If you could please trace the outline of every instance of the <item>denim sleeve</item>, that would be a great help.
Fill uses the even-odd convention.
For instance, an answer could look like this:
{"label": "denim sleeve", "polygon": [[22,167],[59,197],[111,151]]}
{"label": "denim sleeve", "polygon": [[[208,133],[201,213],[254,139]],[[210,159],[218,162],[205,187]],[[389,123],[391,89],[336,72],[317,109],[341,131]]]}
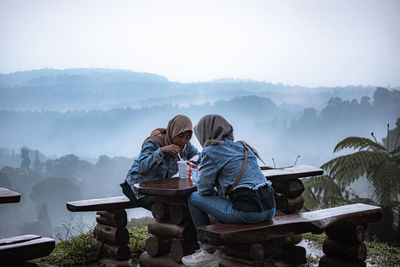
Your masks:
{"label": "denim sleeve", "polygon": [[218,165],[215,164],[215,160],[211,159],[213,158],[204,151],[201,155],[201,161],[199,167],[199,177],[197,185],[197,189],[200,195],[213,195],[215,194],[214,185],[215,180],[216,180],[219,169],[220,169]]}
{"label": "denim sleeve", "polygon": [[144,173],[148,171],[155,166],[160,165],[163,161],[163,154],[161,151],[160,147],[159,147],[151,141],[145,143],[139,155],[138,160],[139,161],[138,168],[138,172],[140,173]]}

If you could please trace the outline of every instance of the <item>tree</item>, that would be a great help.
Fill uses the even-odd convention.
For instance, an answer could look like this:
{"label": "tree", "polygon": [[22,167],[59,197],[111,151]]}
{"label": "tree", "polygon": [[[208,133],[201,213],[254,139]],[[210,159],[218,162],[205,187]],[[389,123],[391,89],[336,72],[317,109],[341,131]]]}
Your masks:
{"label": "tree", "polygon": [[0,187],[12,188],[11,187],[11,185],[7,175],[5,173],[0,170]]}
{"label": "tree", "polygon": [[390,150],[392,150],[398,145],[400,145],[400,140],[398,140],[398,136],[400,135],[400,118],[398,118],[396,122],[396,128],[393,129],[388,131],[388,138],[383,138],[382,141],[383,144],[386,144],[386,147],[389,147]]}
{"label": "tree", "polygon": [[40,173],[42,170],[42,165],[39,158],[39,151],[37,150],[35,150],[35,158],[33,164],[33,170],[38,173]]}
{"label": "tree", "polygon": [[28,222],[22,226],[22,233],[33,233],[44,236],[51,236],[52,232],[50,218],[48,214],[47,206],[46,204],[42,204],[36,220],[32,222]]}
{"label": "tree", "polygon": [[65,210],[65,203],[68,201],[81,199],[82,195],[82,192],[79,186],[72,181],[65,178],[55,177],[49,177],[39,182],[33,187],[30,195],[30,199],[36,204],[37,208],[41,208],[45,204],[48,211],[49,216],[53,221],[64,220],[66,215]]}
{"label": "tree", "polygon": [[399,206],[400,182],[400,159],[399,130],[392,147],[390,145],[390,131],[388,126],[388,132],[385,143],[379,143],[372,132],[371,135],[374,140],[360,137],[348,137],[338,143],[334,149],[334,152],[338,152],[344,149],[359,149],[356,152],[335,158],[320,166],[327,171],[329,176],[341,185],[347,186],[364,176],[373,187],[373,195],[371,199],[383,208],[382,232],[377,234],[378,240],[388,242],[393,241],[393,233],[394,209],[398,212]]}
{"label": "tree", "polygon": [[29,172],[29,168],[31,163],[29,156],[29,152],[28,148],[24,147],[22,147],[21,150],[21,155],[22,161],[20,166],[22,170],[24,173],[28,173]]}
{"label": "tree", "polygon": [[305,191],[303,192],[304,202],[303,209],[306,211],[316,210],[321,209],[339,206],[359,202],[360,198],[352,191],[347,188],[343,185],[335,182],[333,178],[327,175],[317,176],[308,178],[304,180]]}
{"label": "tree", "polygon": [[91,173],[93,169],[93,165],[89,162],[84,160],[80,160],[77,156],[73,154],[69,154],[54,160],[46,160],[46,165],[47,175],[50,176],[66,177],[75,179],[76,180],[82,180],[86,178]]}

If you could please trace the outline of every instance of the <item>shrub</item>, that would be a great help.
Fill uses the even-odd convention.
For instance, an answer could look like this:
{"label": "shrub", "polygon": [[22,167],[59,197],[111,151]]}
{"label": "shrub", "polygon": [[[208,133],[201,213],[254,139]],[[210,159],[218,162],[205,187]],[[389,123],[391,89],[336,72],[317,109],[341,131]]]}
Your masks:
{"label": "shrub", "polygon": [[[31,261],[41,266],[55,265],[68,267],[66,266],[86,265],[95,263],[99,261],[101,256],[107,257],[110,255],[99,255],[98,246],[95,241],[95,237],[92,229],[86,233],[81,232],[81,233],[66,240],[63,240],[56,244],[55,249],[46,257],[45,257]],[[130,239],[130,243],[128,245],[131,251],[131,258],[134,262],[138,262],[139,256],[144,250],[144,246],[145,242],[149,236],[147,226],[140,227],[132,227],[128,229]]]}
{"label": "shrub", "polygon": [[396,247],[389,246],[389,245],[385,243],[365,242],[367,249],[368,255],[367,262],[370,264],[380,266],[399,266],[400,264],[400,249]]}
{"label": "shrub", "polygon": [[148,230],[147,226],[143,226],[139,228],[132,228],[128,229],[129,231],[130,238],[130,242],[128,245],[131,251],[131,258],[134,262],[138,262],[139,257],[141,253],[145,250],[144,245],[145,247],[145,242],[150,235],[148,231]]}
{"label": "shrub", "polygon": [[41,263],[44,263],[61,266],[72,266],[90,264],[98,261],[99,259],[98,255],[97,248],[94,241],[95,238],[92,229],[88,233],[81,233],[66,240],[57,243],[54,249],[47,257],[41,258],[35,261],[37,264],[42,265]]}

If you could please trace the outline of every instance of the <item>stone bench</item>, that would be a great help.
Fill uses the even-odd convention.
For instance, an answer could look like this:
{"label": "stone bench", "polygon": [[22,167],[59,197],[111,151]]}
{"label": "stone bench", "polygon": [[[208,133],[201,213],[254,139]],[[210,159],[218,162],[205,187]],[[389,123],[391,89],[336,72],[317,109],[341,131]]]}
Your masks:
{"label": "stone bench", "polygon": [[295,245],[301,241],[300,233],[310,233],[319,234],[326,232],[328,236],[323,246],[324,255],[320,261],[319,266],[365,266],[366,248],[364,244],[366,224],[372,222],[380,220],[382,216],[382,211],[380,207],[363,204],[354,204],[338,207],[274,217],[272,221],[256,224],[232,224],[226,223],[209,225],[198,228],[198,240],[221,247],[221,259],[220,266],[288,266],[292,264],[305,264],[305,249]]}
{"label": "stone bench", "polygon": [[26,261],[42,257],[49,255],[55,246],[55,240],[50,238],[30,234],[28,235],[23,235],[0,239],[0,261],[1,265],[4,264],[4,266],[22,266],[29,265],[25,263]]}

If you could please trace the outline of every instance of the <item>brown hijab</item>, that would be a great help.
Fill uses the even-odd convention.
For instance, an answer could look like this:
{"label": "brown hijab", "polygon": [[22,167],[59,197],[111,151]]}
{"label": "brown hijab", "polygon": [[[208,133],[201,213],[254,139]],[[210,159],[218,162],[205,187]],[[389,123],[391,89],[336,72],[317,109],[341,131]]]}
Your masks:
{"label": "brown hijab", "polygon": [[217,144],[224,140],[222,139],[226,137],[231,140],[234,140],[233,133],[233,128],[226,119],[219,115],[215,114],[210,114],[202,117],[194,128],[195,134],[200,144],[203,148],[208,147],[206,146]]}
{"label": "brown hijab", "polygon": [[[184,132],[188,131],[192,131],[192,122],[187,116],[183,115],[178,115],[171,119],[168,123],[167,128],[158,128],[152,131],[149,137],[144,140],[142,146],[148,141],[155,140],[161,147],[173,144],[172,143],[172,139],[176,136]],[[181,152],[185,151],[186,145],[182,148]]]}

